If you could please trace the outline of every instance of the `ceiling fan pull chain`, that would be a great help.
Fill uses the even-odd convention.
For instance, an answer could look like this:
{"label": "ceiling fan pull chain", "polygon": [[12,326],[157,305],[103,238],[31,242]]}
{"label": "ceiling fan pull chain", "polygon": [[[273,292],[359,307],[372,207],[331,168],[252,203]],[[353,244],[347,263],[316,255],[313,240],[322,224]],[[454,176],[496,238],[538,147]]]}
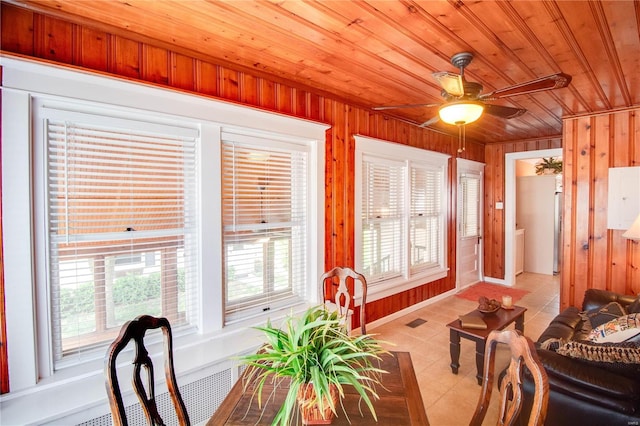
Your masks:
{"label": "ceiling fan pull chain", "polygon": [[458,148],[456,152],[461,153],[466,150],[466,131],[464,123],[461,122],[457,124],[459,136],[458,141]]}
{"label": "ceiling fan pull chain", "polygon": [[462,147],[462,151],[466,151],[466,128],[464,124],[462,129],[463,135]]}

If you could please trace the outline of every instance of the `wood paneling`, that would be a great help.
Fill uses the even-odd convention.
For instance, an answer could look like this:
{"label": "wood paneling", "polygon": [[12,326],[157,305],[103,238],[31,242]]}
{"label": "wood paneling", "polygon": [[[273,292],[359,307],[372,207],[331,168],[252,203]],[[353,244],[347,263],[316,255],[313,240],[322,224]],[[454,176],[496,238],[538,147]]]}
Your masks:
{"label": "wood paneling", "polygon": [[[166,49],[166,44],[155,45],[106,31],[104,26],[79,25],[2,3],[2,50],[12,52],[181,89],[309,119],[330,123],[333,127],[327,132],[326,171],[326,243],[325,264],[327,268],[337,265],[353,265],[354,218],[353,213],[353,133],[361,134],[455,155],[455,140],[451,137],[415,127],[399,120],[326,96],[326,90],[310,91],[298,83],[287,84],[281,80],[265,78],[263,72],[247,73],[245,68],[230,68],[226,62],[214,63],[202,59],[202,55],[191,55]],[[615,231],[606,230],[606,175],[608,167],[638,165],[640,130],[636,110],[601,115],[583,116],[566,121],[563,138],[533,139],[485,145],[470,142],[463,157],[486,162],[485,205],[485,276],[504,279],[504,211],[494,209],[495,203],[504,200],[504,154],[515,152],[564,147],[565,174],[564,265],[562,271],[562,305],[578,304],[586,287],[607,288],[629,293],[640,291],[638,265],[639,244],[626,241]],[[370,318],[374,320],[454,287],[453,272],[447,279],[409,291],[394,298],[372,303]],[[455,271],[455,191],[451,191],[452,206],[448,232],[450,268]],[[591,13],[601,21],[606,18],[622,22],[619,12],[605,4],[604,9],[596,7]],[[548,12],[555,17],[563,16],[565,6],[550,2]],[[626,56],[615,67],[627,68],[638,60]],[[540,25],[547,25],[515,3],[519,15],[538,20]],[[628,99],[630,95],[624,92],[624,82],[620,81],[615,86],[622,87],[620,99]],[[449,182],[455,182],[455,162],[451,162]],[[610,48],[620,43],[616,32],[608,43]],[[596,102],[602,102],[607,96],[601,93]],[[502,9],[509,11],[509,5],[501,5]],[[400,13],[389,9],[385,13]]]}
{"label": "wood paneling", "polygon": [[562,148],[562,141],[560,137],[489,144],[485,148],[485,183],[484,206],[484,275],[491,278],[504,279],[505,275],[504,264],[505,237],[504,230],[505,225],[504,210],[495,209],[496,202],[505,202],[505,155],[509,153],[558,148]]}
{"label": "wood paneling", "polygon": [[607,229],[608,171],[610,167],[640,166],[640,108],[565,119],[562,139],[546,139],[487,145],[485,154],[486,168],[485,199],[485,275],[497,278],[504,278],[504,211],[492,209],[496,202],[504,200],[504,157],[506,153],[556,148],[563,147],[563,216],[561,282],[561,309],[570,306],[581,306],[585,290],[589,288],[605,289],[626,294],[640,294],[640,244],[623,238],[623,231]]}
{"label": "wood paneling", "polygon": [[0,41],[2,47],[7,46],[11,46],[11,51],[27,55],[34,55],[34,13],[20,8],[11,8],[9,13],[3,13],[6,9],[2,7],[0,15],[0,21],[2,28],[2,38]]}
{"label": "wood paneling", "polygon": [[[461,52],[472,52],[476,57],[464,71],[467,79],[481,84],[485,93],[559,72],[570,74],[574,78],[568,88],[511,97],[489,102],[527,109],[527,114],[507,121],[487,114],[468,129],[468,136],[478,141],[500,142],[562,135],[562,116],[598,112],[640,104],[640,37],[640,4],[636,1],[586,1],[548,0],[542,1],[400,0],[334,1],[191,1],[103,0],[99,1],[1,0],[69,21],[79,26],[107,32],[114,36],[112,48],[121,49],[121,37],[260,77],[287,87],[271,86],[277,96],[267,97],[278,111],[288,111],[293,106],[290,87],[316,93],[347,104],[367,108],[384,105],[427,104],[431,106],[388,110],[388,115],[421,123],[435,116],[438,104],[442,102],[441,87],[431,75],[436,71],[458,71],[450,62],[451,55]],[[47,31],[61,32],[54,25],[67,25],[49,18],[42,20],[37,56],[62,59],[73,46],[67,38],[47,39]],[[456,134],[455,127],[435,122],[433,128]],[[127,58],[120,57],[124,72],[136,74]],[[28,38],[21,28],[18,35],[10,37]],[[14,28],[22,23],[2,22]],[[83,36],[71,28],[75,37]]]}
{"label": "wood paneling", "polygon": [[[2,50],[32,56],[165,86],[199,93],[303,118],[329,123],[332,127],[327,133],[326,148],[325,247],[325,268],[354,265],[354,154],[355,143],[353,135],[358,134],[450,154],[449,182],[452,189],[447,230],[449,266],[451,272],[446,278],[367,305],[369,321],[373,321],[444,292],[455,287],[455,161],[457,142],[456,138],[428,130],[325,96],[224,66],[174,52],[86,26],[82,26],[51,17],[25,11],[2,2],[2,22],[12,23],[2,28]],[[466,151],[460,156],[483,163],[485,154],[483,145],[469,140]]]}
{"label": "wood paneling", "polygon": [[580,306],[586,289],[591,288],[604,289],[627,294],[640,294],[640,243],[622,238],[623,230],[607,230],[607,213],[608,171],[610,167],[640,166],[640,108],[603,114],[565,119],[563,141],[564,176],[563,260],[561,268],[561,309],[567,306]]}

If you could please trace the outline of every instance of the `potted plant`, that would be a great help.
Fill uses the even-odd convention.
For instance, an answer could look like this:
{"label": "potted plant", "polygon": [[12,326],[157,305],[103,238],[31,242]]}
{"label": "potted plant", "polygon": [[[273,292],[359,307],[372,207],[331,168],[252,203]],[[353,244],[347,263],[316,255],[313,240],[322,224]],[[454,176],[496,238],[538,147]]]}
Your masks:
{"label": "potted plant", "polygon": [[562,160],[559,160],[552,157],[547,158],[543,158],[540,162],[536,164],[535,169],[537,175],[548,174],[558,174],[562,173],[562,168],[563,164]]}
{"label": "potted plant", "polygon": [[[350,335],[337,312],[328,311],[322,305],[308,309],[299,317],[290,316],[285,319],[282,329],[274,327],[269,320],[265,327],[255,327],[266,335],[266,344],[256,353],[240,357],[240,361],[248,366],[246,386],[253,385],[260,405],[262,388],[269,379],[276,386],[284,385],[289,386],[286,398],[273,420],[273,424],[288,425],[296,407],[299,406],[304,424],[328,424],[336,413],[336,401],[344,399],[344,386],[352,386],[366,404],[373,416],[377,420],[372,400],[379,398],[374,387],[380,384],[380,374],[386,373],[378,367],[381,354],[387,353],[371,335]],[[315,419],[305,418],[305,411],[315,412]]]}

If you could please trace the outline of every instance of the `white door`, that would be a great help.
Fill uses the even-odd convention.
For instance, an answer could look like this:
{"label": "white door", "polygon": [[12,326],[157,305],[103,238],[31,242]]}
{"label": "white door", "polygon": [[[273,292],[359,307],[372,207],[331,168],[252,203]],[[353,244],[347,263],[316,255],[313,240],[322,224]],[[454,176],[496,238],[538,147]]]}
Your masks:
{"label": "white door", "polygon": [[462,288],[482,280],[482,208],[483,174],[484,164],[458,158],[458,184],[457,225],[457,275],[456,284],[458,288]]}

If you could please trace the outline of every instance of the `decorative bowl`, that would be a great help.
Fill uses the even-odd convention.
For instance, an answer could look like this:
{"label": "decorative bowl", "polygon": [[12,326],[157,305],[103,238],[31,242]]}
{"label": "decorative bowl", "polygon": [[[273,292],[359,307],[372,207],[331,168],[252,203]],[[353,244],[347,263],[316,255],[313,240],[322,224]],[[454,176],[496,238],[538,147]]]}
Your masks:
{"label": "decorative bowl", "polygon": [[498,300],[494,299],[490,299],[486,297],[482,296],[478,299],[479,304],[477,310],[484,314],[489,314],[494,313],[500,308],[501,304]]}
{"label": "decorative bowl", "polygon": [[477,308],[479,312],[483,313],[484,314],[491,314],[496,312],[501,307],[498,305],[494,306],[490,306],[489,309],[484,309],[480,307]]}

